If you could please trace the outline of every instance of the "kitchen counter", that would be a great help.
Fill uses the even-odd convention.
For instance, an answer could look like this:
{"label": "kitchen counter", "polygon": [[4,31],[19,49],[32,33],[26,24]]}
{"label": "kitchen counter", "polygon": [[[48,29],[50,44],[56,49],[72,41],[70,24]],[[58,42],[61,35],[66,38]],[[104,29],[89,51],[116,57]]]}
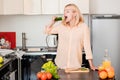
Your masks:
{"label": "kitchen counter", "polygon": [[50,55],[48,54],[52,55],[56,55],[58,53],[54,51],[26,51],[24,55],[45,55],[47,54]]}
{"label": "kitchen counter", "polygon": [[48,47],[43,46],[45,47],[41,46],[43,47],[28,47],[25,51],[24,55],[28,55],[32,56],[32,55],[34,56],[37,55],[35,56],[39,55],[37,56],[41,55],[39,56],[44,55],[48,55],[46,54],[51,55],[56,55],[57,53],[57,48],[53,48],[51,47],[52,48]]}
{"label": "kitchen counter", "polygon": [[[90,72],[86,72],[72,73],[65,73],[64,70],[59,70],[58,72],[60,76],[60,79],[58,80],[102,80],[100,79],[99,78],[98,73],[99,72],[95,71],[90,70]],[[116,80],[114,79],[104,79],[107,80]]]}

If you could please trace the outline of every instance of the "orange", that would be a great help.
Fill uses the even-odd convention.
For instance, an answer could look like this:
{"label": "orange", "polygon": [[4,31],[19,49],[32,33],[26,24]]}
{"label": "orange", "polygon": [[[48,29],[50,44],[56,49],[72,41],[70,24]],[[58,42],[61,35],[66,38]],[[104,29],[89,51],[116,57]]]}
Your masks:
{"label": "orange", "polygon": [[100,71],[99,72],[99,77],[102,79],[106,79],[107,77],[107,72],[104,70]]}
{"label": "orange", "polygon": [[106,67],[105,69],[107,72],[112,71],[114,72],[114,69],[111,65],[110,67]]}
{"label": "orange", "polygon": [[115,75],[114,71],[109,71],[108,74],[108,78],[113,78]]}

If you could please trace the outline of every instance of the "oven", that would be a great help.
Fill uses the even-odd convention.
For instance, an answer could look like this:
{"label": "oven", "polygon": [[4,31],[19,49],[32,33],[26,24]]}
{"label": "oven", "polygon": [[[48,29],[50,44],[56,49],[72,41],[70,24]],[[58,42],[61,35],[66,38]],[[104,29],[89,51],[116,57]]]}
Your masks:
{"label": "oven", "polygon": [[41,66],[46,62],[49,60],[53,60],[54,62],[55,55],[47,54],[43,54],[45,55],[23,55],[21,62],[21,67],[22,65],[21,69],[22,67],[21,71],[22,75],[22,80],[37,80],[36,73],[39,71],[41,71]]}
{"label": "oven", "polygon": [[7,58],[9,59],[5,59],[4,64],[0,69],[0,80],[19,80],[19,77],[18,72],[19,74],[18,67],[18,59],[14,57],[11,59]]}

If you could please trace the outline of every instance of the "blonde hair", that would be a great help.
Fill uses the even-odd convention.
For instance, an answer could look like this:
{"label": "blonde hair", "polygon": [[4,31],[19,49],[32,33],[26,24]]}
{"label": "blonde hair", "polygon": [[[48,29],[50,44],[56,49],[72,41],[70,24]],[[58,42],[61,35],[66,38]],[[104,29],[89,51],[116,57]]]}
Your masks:
{"label": "blonde hair", "polygon": [[[73,11],[77,12],[75,24],[77,26],[80,22],[84,22],[84,20],[83,16],[80,11],[78,7],[74,4],[67,4],[65,7],[65,8],[71,6],[72,6],[76,9]],[[62,25],[66,25],[64,26],[68,25],[65,21],[65,20],[64,18],[62,22],[64,24]],[[65,16],[64,17],[65,19]]]}

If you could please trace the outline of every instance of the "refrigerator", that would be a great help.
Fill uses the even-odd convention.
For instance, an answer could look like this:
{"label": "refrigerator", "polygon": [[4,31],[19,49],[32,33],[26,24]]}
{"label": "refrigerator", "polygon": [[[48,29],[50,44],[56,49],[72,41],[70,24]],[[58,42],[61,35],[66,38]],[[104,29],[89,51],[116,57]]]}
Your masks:
{"label": "refrigerator", "polygon": [[91,18],[91,38],[93,57],[93,61],[95,66],[99,66],[101,64],[105,54],[105,49],[109,50],[108,51],[108,54],[110,57],[111,62],[113,67],[114,67],[115,71],[115,76],[116,80],[120,80],[120,61],[119,63],[120,59],[120,15],[92,15]]}

